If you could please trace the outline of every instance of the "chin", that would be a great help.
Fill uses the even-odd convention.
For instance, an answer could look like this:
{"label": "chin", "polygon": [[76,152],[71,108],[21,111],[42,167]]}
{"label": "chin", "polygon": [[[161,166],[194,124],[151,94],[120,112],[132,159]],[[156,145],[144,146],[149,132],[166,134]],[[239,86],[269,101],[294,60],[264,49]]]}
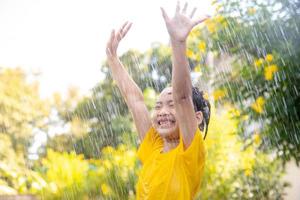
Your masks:
{"label": "chin", "polygon": [[167,137],[175,134],[176,131],[177,133],[177,128],[175,127],[166,128],[156,127],[156,129],[160,136],[164,138],[165,137]]}

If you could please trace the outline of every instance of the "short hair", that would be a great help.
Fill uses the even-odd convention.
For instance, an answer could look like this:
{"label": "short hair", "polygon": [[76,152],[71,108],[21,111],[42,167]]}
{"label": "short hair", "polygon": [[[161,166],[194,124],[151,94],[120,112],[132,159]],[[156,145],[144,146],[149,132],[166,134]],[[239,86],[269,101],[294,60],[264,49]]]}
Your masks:
{"label": "short hair", "polygon": [[204,97],[203,91],[198,91],[200,90],[196,87],[192,87],[192,97],[194,108],[196,112],[201,111],[203,115],[203,120],[199,126],[199,128],[202,132],[203,131],[205,127],[204,141],[205,140],[207,133],[208,129],[208,125],[210,120],[211,107],[209,101],[206,99]]}

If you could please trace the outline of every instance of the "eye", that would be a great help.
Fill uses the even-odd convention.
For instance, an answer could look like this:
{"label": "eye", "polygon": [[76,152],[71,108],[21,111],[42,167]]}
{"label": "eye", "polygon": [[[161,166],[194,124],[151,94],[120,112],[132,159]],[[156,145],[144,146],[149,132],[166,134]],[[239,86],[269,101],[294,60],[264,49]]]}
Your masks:
{"label": "eye", "polygon": [[169,107],[174,107],[174,102],[173,101],[169,101],[168,104]]}
{"label": "eye", "polygon": [[160,109],[160,105],[157,105],[153,108],[156,110]]}

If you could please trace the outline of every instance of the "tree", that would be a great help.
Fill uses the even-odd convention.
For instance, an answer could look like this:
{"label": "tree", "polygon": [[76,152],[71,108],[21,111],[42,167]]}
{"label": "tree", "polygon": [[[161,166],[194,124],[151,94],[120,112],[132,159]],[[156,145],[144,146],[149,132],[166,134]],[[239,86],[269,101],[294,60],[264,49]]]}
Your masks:
{"label": "tree", "polygon": [[49,124],[48,137],[46,146],[41,150],[45,150],[46,148],[50,148],[56,151],[63,152],[65,151],[70,152],[74,150],[75,141],[80,139],[86,135],[90,126],[87,120],[83,120],[77,116],[72,114],[76,108],[79,102],[85,98],[79,93],[79,90],[75,87],[70,87],[67,92],[67,93],[64,97],[59,93],[54,93],[51,99],[51,113],[49,117]]}
{"label": "tree", "polygon": [[0,134],[3,134],[9,136],[14,150],[21,153],[26,152],[27,148],[30,144],[33,135],[35,131],[42,130],[44,129],[46,124],[45,119],[49,113],[49,108],[46,101],[39,98],[38,87],[38,83],[29,83],[27,82],[25,73],[20,69],[1,69],[0,74],[0,110],[1,114],[0,121]]}
{"label": "tree", "polygon": [[20,69],[9,69],[1,68],[0,71],[0,145],[1,149],[0,154],[0,194],[34,193],[43,188],[45,182],[39,175],[28,168],[31,163],[28,158],[28,149],[32,143],[34,134],[40,131],[44,131],[47,125],[46,121],[49,111],[49,109],[47,101],[40,99],[38,91],[38,83],[29,83],[26,74]]}
{"label": "tree", "polygon": [[[277,152],[277,155],[287,161],[294,158],[299,165],[300,158],[300,137],[300,122],[299,118],[300,108],[299,84],[300,72],[299,60],[300,56],[299,40],[298,31],[300,27],[300,6],[297,1],[273,0],[264,2],[254,1],[243,1],[227,0],[222,4],[218,3],[219,14],[207,22],[205,26],[201,30],[202,35],[197,37],[203,40],[215,55],[216,60],[219,60],[219,68],[212,70],[214,79],[215,95],[218,104],[229,103],[239,107],[241,113],[240,117],[248,120],[240,120],[240,135],[245,139],[251,138],[255,132],[259,132],[263,138],[262,149],[268,150],[270,146]],[[228,64],[225,64],[224,55],[229,55],[232,61]]]}

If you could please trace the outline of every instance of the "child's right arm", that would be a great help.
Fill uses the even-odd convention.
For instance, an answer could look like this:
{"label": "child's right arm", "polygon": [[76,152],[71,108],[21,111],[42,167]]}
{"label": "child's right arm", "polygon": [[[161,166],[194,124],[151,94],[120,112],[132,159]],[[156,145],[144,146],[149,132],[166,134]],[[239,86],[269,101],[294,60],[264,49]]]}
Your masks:
{"label": "child's right arm", "polygon": [[125,100],[128,107],[131,112],[141,141],[144,139],[146,133],[151,126],[151,120],[149,112],[145,104],[142,91],[132,79],[117,56],[117,50],[119,43],[125,36],[131,26],[131,23],[126,22],[116,34],[114,30],[112,32],[106,48],[107,60],[112,72],[113,79],[116,81],[117,85],[121,92],[121,93]]}

